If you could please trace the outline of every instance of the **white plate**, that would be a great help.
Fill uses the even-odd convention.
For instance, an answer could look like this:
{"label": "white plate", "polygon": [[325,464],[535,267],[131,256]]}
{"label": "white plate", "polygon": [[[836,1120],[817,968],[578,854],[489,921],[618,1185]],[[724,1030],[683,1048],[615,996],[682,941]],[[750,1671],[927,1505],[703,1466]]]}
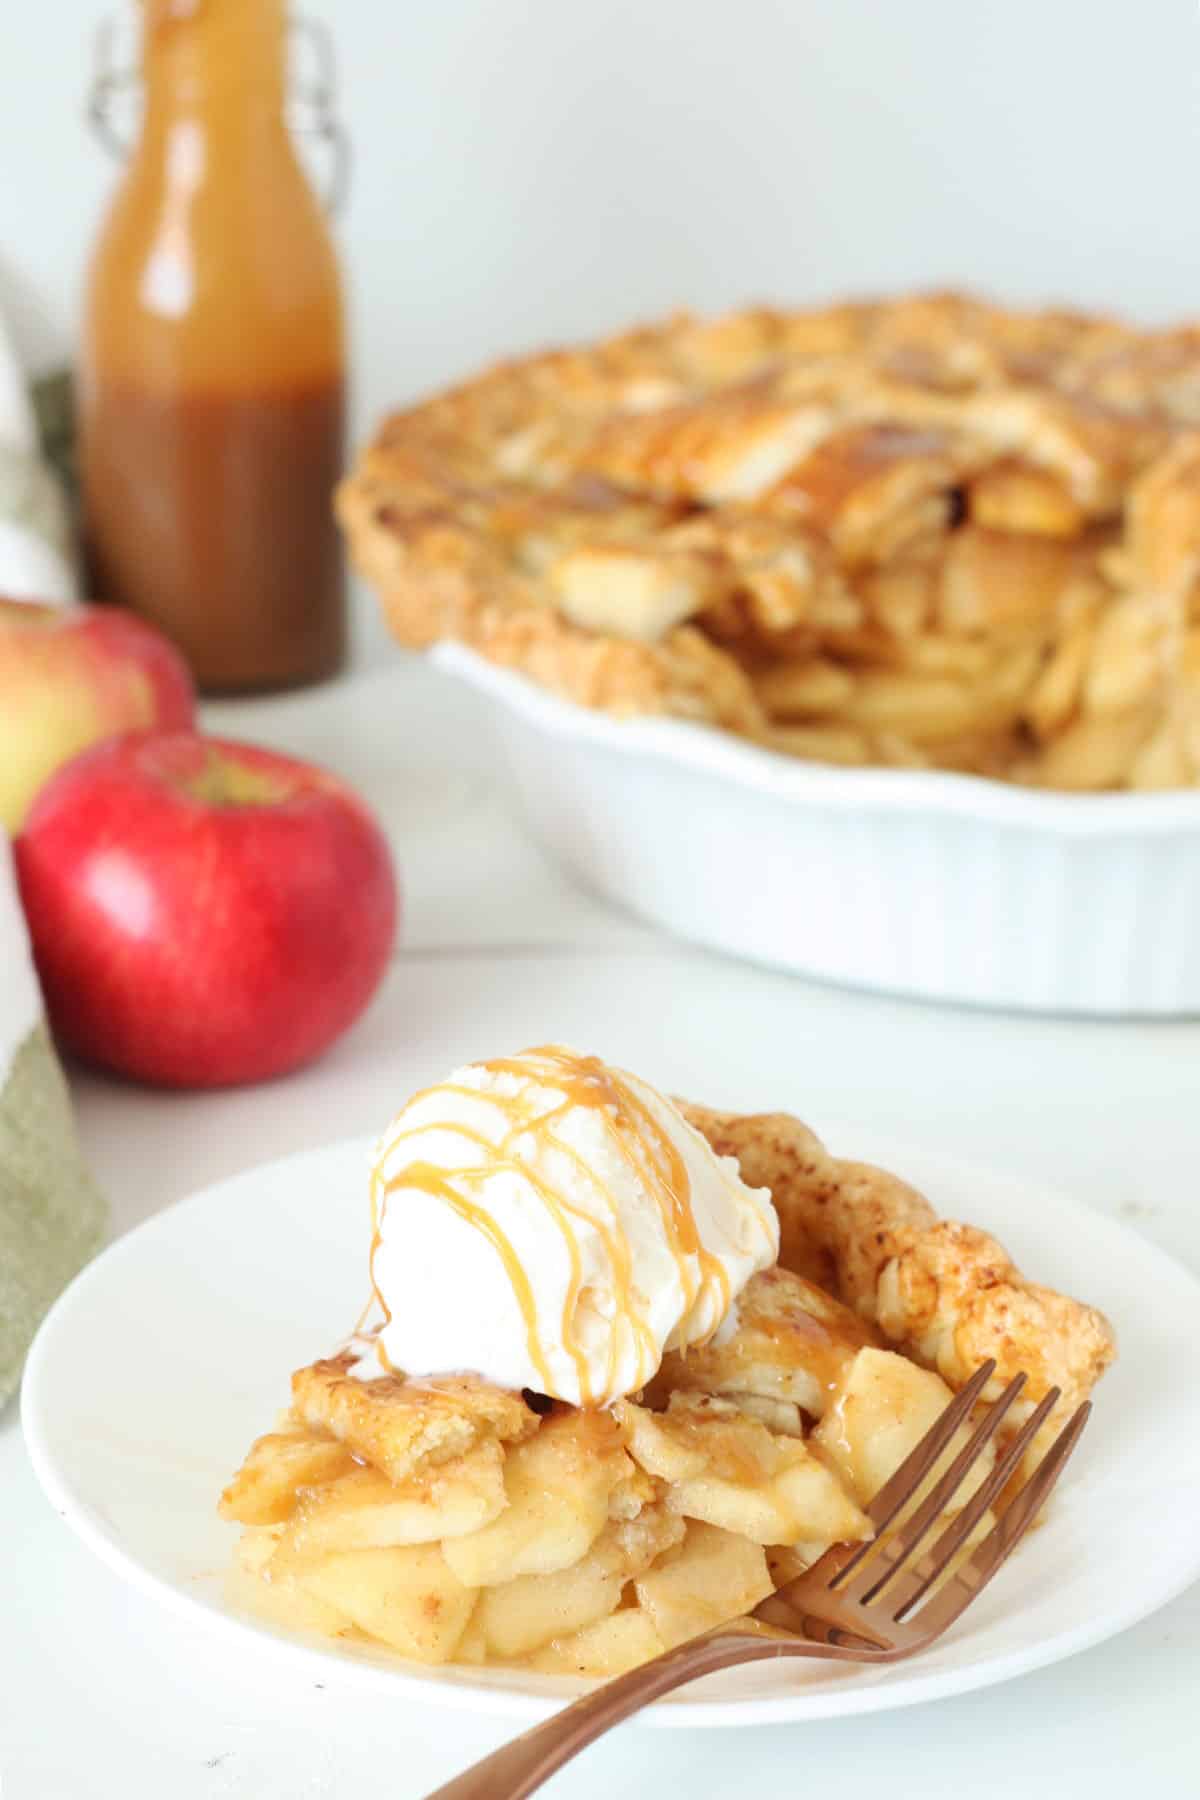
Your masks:
{"label": "white plate", "polygon": [[[223,1588],[236,1533],[215,1516],[215,1498],[254,1437],[270,1427],[286,1397],[289,1371],[331,1348],[344,1334],[365,1298],[365,1145],[354,1142],[295,1156],[219,1184],[166,1211],[114,1245],[77,1279],[48,1316],[31,1353],[24,1381],[23,1422],[33,1463],[51,1502],[88,1545],[124,1578],[226,1635],[230,1653],[272,1651],[327,1681],[400,1693],[420,1701],[535,1718],[553,1709],[578,1684],[516,1672],[438,1671],[275,1631],[235,1610]],[[1175,1596],[1200,1573],[1195,1511],[1200,1482],[1200,1284],[1151,1244],[1073,1200],[927,1153],[881,1143],[868,1128],[826,1130],[839,1152],[884,1161],[924,1189],[940,1211],[992,1227],[1027,1269],[1102,1306],[1117,1322],[1122,1349],[1050,1515],[957,1629],[914,1664],[864,1672],[796,1663],[759,1664],[711,1678],[648,1710],[647,1722],[670,1726],[742,1725],[874,1711],[978,1688],[1058,1660],[1116,1633]]]}
{"label": "white plate", "polygon": [[717,730],[666,718],[618,718],[574,704],[452,642],[433,651],[437,665],[467,682],[491,702],[522,810],[532,832],[584,885],[683,937],[756,961],[852,985],[1005,1008],[1086,1014],[1183,1016],[1200,1011],[1200,792],[1077,794],[1046,792],[949,772],[835,767],[788,757]]}

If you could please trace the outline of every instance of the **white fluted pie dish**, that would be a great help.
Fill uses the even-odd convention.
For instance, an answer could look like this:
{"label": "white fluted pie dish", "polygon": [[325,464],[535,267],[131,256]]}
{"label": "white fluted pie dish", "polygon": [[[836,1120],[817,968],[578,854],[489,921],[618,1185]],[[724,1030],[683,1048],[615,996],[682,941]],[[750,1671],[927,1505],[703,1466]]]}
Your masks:
{"label": "white fluted pie dish", "polygon": [[938,1000],[1073,1014],[1177,1016],[1200,1013],[1200,791],[1108,795],[1052,793],[941,771],[841,768],[793,759],[708,728],[662,718],[619,719],[570,703],[454,643],[433,650],[435,663],[488,697],[525,820],[534,836],[584,885],[682,937],[743,957],[838,982]]}

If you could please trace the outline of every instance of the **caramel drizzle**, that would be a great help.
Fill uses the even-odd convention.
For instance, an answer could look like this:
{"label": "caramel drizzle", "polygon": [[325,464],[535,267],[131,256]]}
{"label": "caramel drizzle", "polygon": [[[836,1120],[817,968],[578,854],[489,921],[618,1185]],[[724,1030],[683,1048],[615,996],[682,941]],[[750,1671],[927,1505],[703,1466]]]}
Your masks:
{"label": "caramel drizzle", "polygon": [[[632,1296],[633,1287],[632,1261],[628,1243],[624,1235],[601,1216],[585,1214],[599,1233],[607,1251],[617,1293],[626,1297]],[[639,1386],[654,1372],[658,1360],[654,1338],[648,1323],[631,1304],[627,1303],[623,1315],[629,1324],[634,1340]],[[611,1204],[610,1192],[579,1153],[547,1126],[546,1140],[557,1152],[570,1160],[582,1178],[601,1194],[603,1204]],[[605,1380],[606,1390],[611,1392],[615,1384],[618,1354],[617,1334],[613,1331],[609,1336]]]}
{"label": "caramel drizzle", "polygon": [[362,1332],[374,1301],[378,1305],[384,1316],[382,1325],[378,1327],[378,1345],[379,1355],[390,1372],[395,1372],[388,1361],[382,1343],[382,1333],[391,1322],[392,1314],[383,1297],[375,1277],[375,1261],[382,1235],[383,1204],[381,1198],[382,1184],[379,1169],[377,1165],[372,1168],[370,1181],[371,1235],[368,1261],[371,1293],[354,1327],[354,1337]]}
{"label": "caramel drizzle", "polygon": [[[501,1260],[521,1312],[530,1359],[546,1391],[553,1391],[553,1379],[539,1330],[537,1306],[529,1279],[512,1243],[485,1208],[460,1191],[461,1185],[474,1186],[504,1168],[532,1184],[563,1237],[571,1270],[561,1324],[562,1341],[575,1366],[584,1405],[595,1400],[586,1357],[574,1325],[581,1284],[580,1256],[571,1220],[584,1221],[600,1233],[612,1269],[618,1315],[630,1321],[636,1352],[636,1388],[650,1378],[657,1366],[656,1346],[648,1323],[635,1304],[631,1256],[623,1233],[613,1224],[618,1212],[611,1190],[554,1128],[575,1107],[598,1113],[625,1164],[655,1201],[689,1310],[705,1282],[717,1289],[719,1324],[731,1302],[730,1280],[720,1260],[702,1245],[692,1206],[691,1185],[685,1162],[672,1139],[628,1083],[596,1057],[576,1055],[558,1046],[541,1046],[515,1058],[493,1058],[477,1067],[560,1090],[561,1099],[541,1112],[534,1111],[526,1093],[504,1096],[450,1081],[420,1091],[410,1105],[442,1091],[500,1110],[508,1126],[498,1143],[463,1123],[432,1120],[408,1128],[387,1140],[387,1152],[406,1140],[440,1128],[487,1152],[485,1163],[444,1170],[423,1161],[409,1163],[385,1182],[376,1168],[371,1178],[372,1230],[369,1263],[373,1293],[385,1318],[375,1345],[385,1366],[390,1368],[380,1337],[392,1319],[374,1276],[387,1202],[393,1192],[408,1188],[441,1199],[488,1240]],[[535,1149],[568,1157],[602,1200],[607,1219],[570,1202],[515,1151],[517,1139],[531,1138]],[[609,1342],[607,1384],[610,1390],[616,1377],[616,1333]]]}
{"label": "caramel drizzle", "polygon": [[[442,1129],[483,1149],[489,1155],[487,1164],[456,1169],[446,1174],[446,1180],[480,1182],[502,1169],[510,1169],[535,1188],[562,1235],[571,1270],[563,1308],[562,1332],[564,1343],[575,1362],[582,1393],[591,1394],[586,1357],[571,1340],[570,1327],[581,1285],[582,1273],[577,1240],[564,1214],[587,1221],[586,1211],[573,1206],[546,1183],[533,1168],[509,1154],[510,1142],[522,1127],[511,1127],[499,1144],[460,1122],[416,1125],[390,1138],[389,1149],[409,1138],[425,1136],[431,1129]],[[458,1215],[482,1231],[501,1256],[522,1313],[530,1356],[544,1383],[551,1379],[537,1332],[536,1308],[530,1284],[511,1242],[484,1210],[460,1196],[451,1199],[440,1180],[434,1190],[424,1181],[413,1180],[414,1171],[429,1167],[420,1163],[408,1165],[384,1185],[385,1197],[397,1189],[416,1186],[450,1200]],[[461,1089],[490,1105],[492,1097],[481,1095],[477,1090]]]}

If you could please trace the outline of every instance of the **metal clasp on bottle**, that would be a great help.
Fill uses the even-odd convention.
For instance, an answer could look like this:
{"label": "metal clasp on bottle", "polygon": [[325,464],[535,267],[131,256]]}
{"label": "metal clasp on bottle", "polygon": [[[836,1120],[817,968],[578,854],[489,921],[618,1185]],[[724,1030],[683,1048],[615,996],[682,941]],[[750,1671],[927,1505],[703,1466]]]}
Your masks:
{"label": "metal clasp on bottle", "polygon": [[[325,178],[319,185],[322,203],[331,217],[343,212],[349,192],[351,159],[349,138],[338,115],[336,55],[331,34],[323,22],[292,16],[287,24],[293,41],[303,47],[292,60],[301,70],[290,74],[285,119],[296,138],[323,146],[329,160]],[[118,20],[110,16],[100,23],[94,37],[92,74],[86,94],[86,117],[95,136],[108,153],[123,162],[129,155],[136,136],[142,90],[141,76],[129,54],[121,48]]]}

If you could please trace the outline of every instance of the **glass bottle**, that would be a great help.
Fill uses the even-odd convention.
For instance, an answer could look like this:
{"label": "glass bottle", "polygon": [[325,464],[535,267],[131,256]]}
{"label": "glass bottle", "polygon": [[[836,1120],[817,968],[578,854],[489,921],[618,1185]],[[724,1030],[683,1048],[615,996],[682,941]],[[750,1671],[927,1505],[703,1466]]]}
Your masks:
{"label": "glass bottle", "polygon": [[86,537],[95,597],[127,604],[163,628],[184,651],[203,690],[226,693],[302,684],[333,674],[345,656],[343,557],[330,505],[343,447],[344,361],[341,293],[337,261],[325,219],[293,146],[285,115],[288,31],[284,0],[141,0],[144,106],[140,134],[96,246],[87,286],[80,383],[81,469]]}

